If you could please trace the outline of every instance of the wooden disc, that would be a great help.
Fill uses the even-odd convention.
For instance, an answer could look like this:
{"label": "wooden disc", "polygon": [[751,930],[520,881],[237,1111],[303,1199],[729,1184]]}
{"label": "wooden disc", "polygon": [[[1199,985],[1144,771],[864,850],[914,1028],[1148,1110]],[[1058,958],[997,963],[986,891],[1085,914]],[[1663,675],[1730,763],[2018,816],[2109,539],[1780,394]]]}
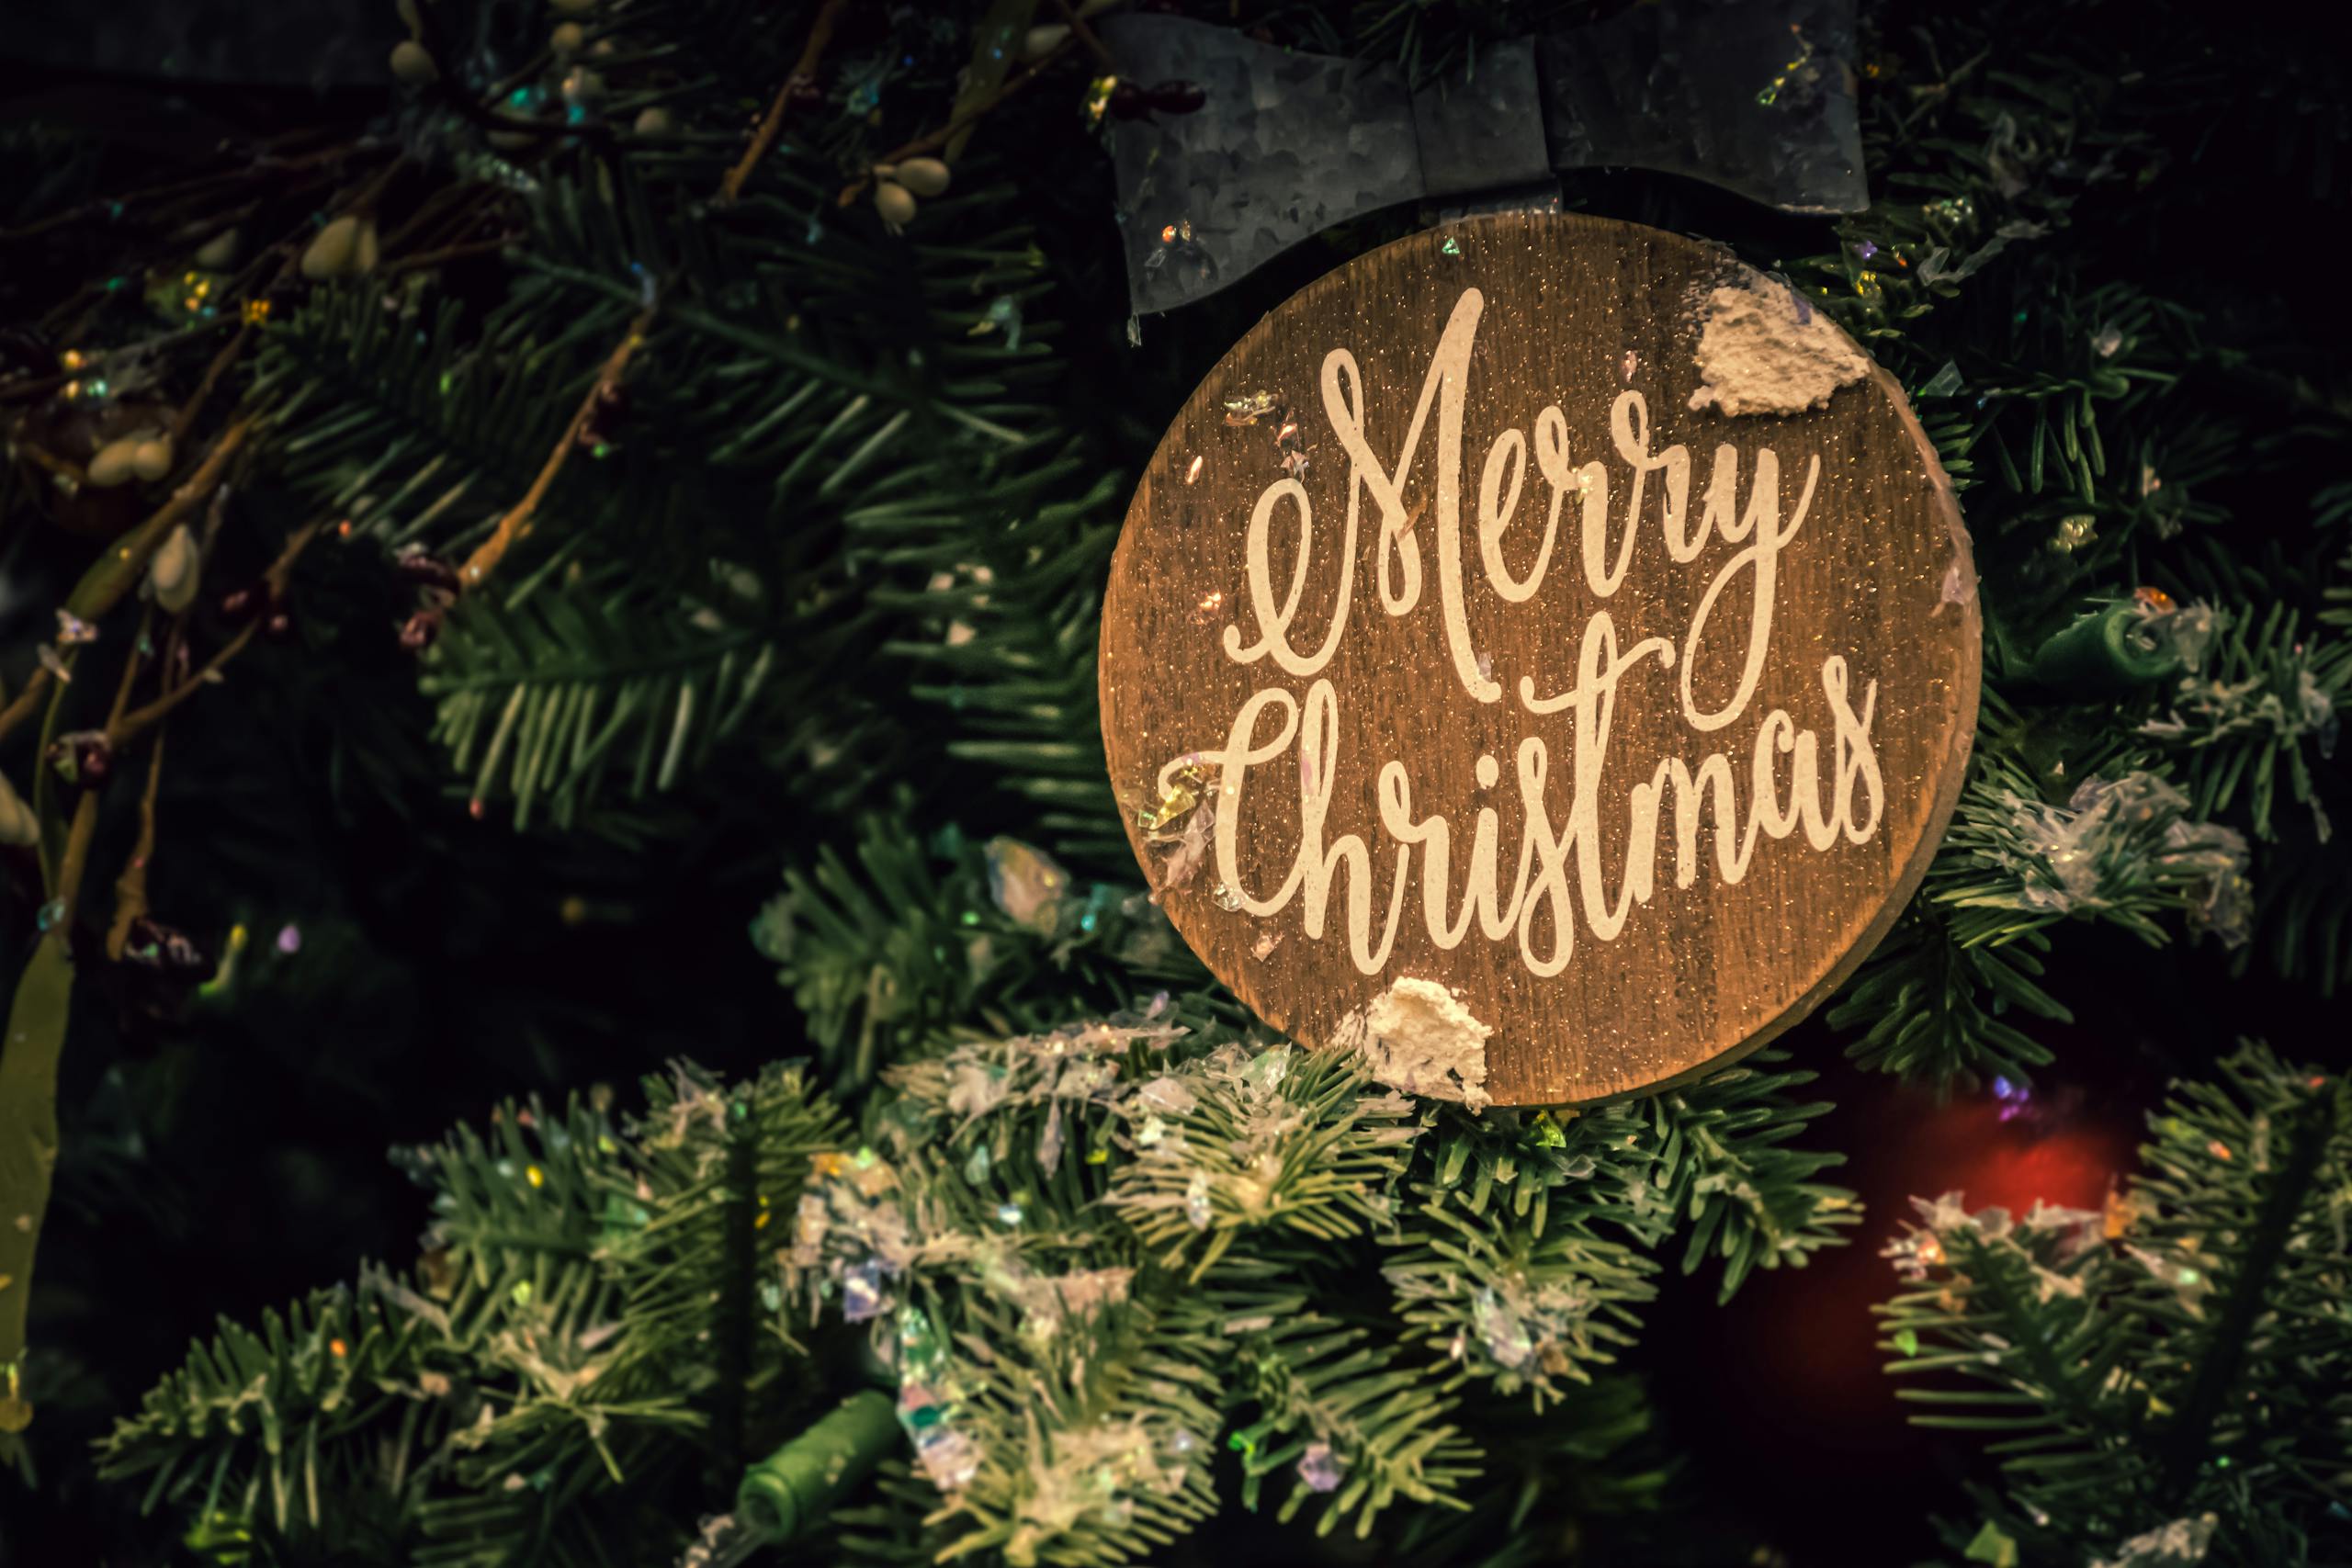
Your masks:
{"label": "wooden disc", "polygon": [[[1898,385],[1794,294],[1695,241],[1623,223],[1563,215],[1502,214],[1457,222],[1375,250],[1307,287],[1251,329],[1186,402],[1138,486],[1113,565],[1102,619],[1100,682],[1108,761],[1138,857],[1175,926],[1214,972],[1270,1023],[1313,1045],[1354,1041],[1409,993],[1423,1028],[1485,1027],[1483,1090],[1500,1105],[1579,1102],[1654,1088],[1755,1047],[1817,1006],[1888,929],[1923,873],[1960,790],[1979,696],[1980,627],[1968,544],[1950,487]],[[1475,1068],[1446,1080],[1476,1102]]]}

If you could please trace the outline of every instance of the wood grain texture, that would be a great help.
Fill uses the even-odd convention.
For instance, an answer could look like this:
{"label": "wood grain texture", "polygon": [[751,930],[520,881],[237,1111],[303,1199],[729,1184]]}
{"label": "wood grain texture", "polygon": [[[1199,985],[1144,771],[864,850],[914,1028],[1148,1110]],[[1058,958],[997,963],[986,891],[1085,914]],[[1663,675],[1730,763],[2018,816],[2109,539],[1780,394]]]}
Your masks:
{"label": "wood grain texture", "polygon": [[[1652,1089],[1751,1050],[1816,1007],[1885,932],[1917,884],[1958,796],[1976,716],[1981,638],[1973,568],[1952,491],[1894,380],[1874,367],[1817,409],[1781,417],[1691,410],[1700,306],[1733,264],[1697,242],[1626,224],[1571,216],[1502,213],[1453,224],[1386,246],[1310,285],[1250,330],[1186,402],[1140,482],[1111,570],[1099,661],[1104,733],[1114,790],[1129,806],[1149,800],[1171,759],[1220,749],[1252,694],[1283,687],[1256,739],[1271,741],[1283,704],[1307,705],[1316,679],[1330,681],[1337,716],[1321,844],[1355,834],[1367,848],[1372,931],[1383,926],[1402,863],[1403,902],[1392,949],[1371,975],[1350,953],[1345,912],[1356,873],[1337,868],[1321,936],[1308,936],[1306,897],[1262,917],[1220,907],[1216,857],[1180,886],[1163,886],[1168,854],[1128,818],[1130,840],[1175,926],[1216,974],[1270,1023],[1313,1045],[1397,978],[1437,980],[1488,1026],[1487,1088],[1498,1104],[1574,1103]],[[1555,542],[1534,595],[1507,603],[1485,575],[1476,513],[1490,449],[1512,429],[1529,443],[1520,498],[1499,547],[1510,574],[1531,573],[1553,495],[1534,453],[1539,410],[1560,408],[1570,463],[1605,466],[1605,560],[1621,547],[1634,469],[1611,446],[1611,410],[1629,389],[1645,399],[1652,454],[1678,443],[1690,452],[1689,529],[1695,536],[1720,443],[1734,447],[1744,510],[1762,447],[1777,453],[1784,528],[1815,457],[1820,475],[1802,525],[1779,554],[1770,638],[1752,700],[1724,727],[1702,733],[1685,718],[1679,665],[1645,664],[1619,681],[1589,795],[1602,908],[1624,898],[1637,794],[1671,760],[1726,756],[1739,819],[1751,814],[1759,725],[1773,709],[1815,740],[1826,800],[1838,720],[1824,684],[1824,661],[1843,660],[1854,708],[1875,682],[1867,735],[1882,779],[1871,831],[1817,848],[1804,828],[1759,840],[1736,883],[1718,874],[1713,809],[1699,818],[1695,879],[1679,886],[1675,791],[1657,813],[1654,887],[1606,941],[1588,922],[1581,880],[1567,875],[1574,949],[1557,974],[1535,974],[1513,933],[1491,940],[1476,918],[1457,944],[1441,945],[1424,915],[1427,842],[1406,848],[1383,827],[1377,774],[1395,760],[1410,785],[1410,818],[1448,823],[1453,849],[1439,923],[1459,919],[1476,820],[1493,811],[1502,900],[1511,894],[1529,826],[1516,764],[1530,736],[1546,748],[1545,813],[1555,839],[1568,819],[1578,751],[1574,711],[1532,715],[1519,695],[1570,690],[1593,616],[1606,612],[1623,646],[1657,636],[1680,648],[1703,595],[1740,545],[1715,536],[1687,563],[1669,558],[1658,472],[1648,475],[1625,579],[1604,597],[1587,576],[1578,493],[1566,491]],[[1484,298],[1463,394],[1458,518],[1464,620],[1500,700],[1474,697],[1441,613],[1440,397],[1399,487],[1423,575],[1418,605],[1392,615],[1379,597],[1381,518],[1367,492],[1351,555],[1340,547],[1352,476],[1321,390],[1327,355],[1344,347],[1361,368],[1360,412],[1371,452],[1393,467],[1448,320],[1471,288]],[[1245,552],[1253,508],[1278,479],[1286,446],[1302,449],[1313,536],[1290,640],[1304,652],[1321,646],[1350,570],[1349,618],[1328,667],[1306,676],[1228,656],[1226,631],[1255,640]],[[1204,769],[1237,831],[1237,890],[1271,899],[1299,859],[1306,785],[1295,747],[1247,770]],[[1723,706],[1737,688],[1755,595],[1746,573],[1731,579],[1688,661],[1701,709]],[[1286,503],[1268,530],[1274,597],[1288,595],[1301,530]],[[1766,736],[1776,811],[1791,815],[1802,750]],[[1247,425],[1229,422],[1226,402],[1262,390],[1283,411]],[[1555,941],[1549,904],[1529,936],[1538,953]]]}

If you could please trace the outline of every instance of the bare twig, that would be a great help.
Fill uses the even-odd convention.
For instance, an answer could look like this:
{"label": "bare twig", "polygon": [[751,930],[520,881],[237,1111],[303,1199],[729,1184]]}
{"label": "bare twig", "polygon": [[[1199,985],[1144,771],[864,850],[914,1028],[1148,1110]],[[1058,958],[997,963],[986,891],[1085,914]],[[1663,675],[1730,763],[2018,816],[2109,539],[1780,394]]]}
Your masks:
{"label": "bare twig", "polygon": [[172,528],[202,503],[224,479],[232,461],[245,445],[254,427],[252,416],[234,420],[222,433],[200,464],[157,511],[115,543],[84,576],[68,598],[66,609],[83,620],[95,620],[107,612],[134,586],[149,559],[168,536]]}
{"label": "bare twig", "polygon": [[739,197],[744,186],[777,139],[796,90],[802,83],[812,81],[840,16],[846,7],[846,0],[825,0],[812,24],[810,33],[790,73],[778,88],[746,149],[723,179],[718,198],[721,204],[731,204]]}
{"label": "bare twig", "polygon": [[209,681],[254,639],[259,622],[249,622],[199,670],[154,701],[129,712],[108,726],[107,732],[109,742],[119,748],[164,717]]}
{"label": "bare twig", "polygon": [[153,201],[190,196],[216,186],[231,185],[262,176],[277,178],[293,171],[345,158],[357,150],[357,143],[343,143],[296,157],[252,159],[230,168],[90,201],[77,207],[0,234],[0,240],[14,243],[98,216],[106,216]]}
{"label": "bare twig", "polygon": [[[124,714],[119,709],[107,727],[107,741],[119,750],[158,721],[207,683],[251,643],[260,623],[249,622],[200,669],[151,703]],[[295,560],[322,530],[324,520],[314,520],[295,531],[264,576],[274,599],[282,595]]]}
{"label": "bare twig", "polygon": [[171,429],[175,447],[185,442],[206,401],[221,378],[241,354],[252,331],[252,322],[241,322],[232,337],[215,354],[195,390],[175,413]]}
{"label": "bare twig", "polygon": [[139,835],[117,883],[115,913],[107,935],[106,949],[108,958],[119,962],[124,954],[132,924],[147,911],[146,872],[154,849],[156,804],[159,789],[164,752],[164,736],[158,735],[150,760],[147,782],[141,799]]}
{"label": "bare twig", "polygon": [[[216,488],[252,430],[251,419],[241,419],[228,427],[201,465],[154,513],[115,544],[85,574],[69,597],[65,608],[82,620],[94,620],[110,609],[135,584],[149,558],[169,535],[171,528]],[[0,712],[0,738],[4,738],[37,708],[42,694],[54,679],[46,666],[35,670],[22,692]]]}
{"label": "bare twig", "polygon": [[520,236],[514,233],[506,233],[482,240],[451,244],[430,251],[421,252],[383,264],[379,271],[387,275],[440,265],[475,255],[493,254],[514,244]]}
{"label": "bare twig", "polygon": [[[979,120],[1036,77],[1042,71],[1062,59],[1073,46],[1068,39],[1050,52],[1010,75],[995,91],[942,128],[899,145],[875,162],[889,165],[944,147],[962,130]],[[870,186],[873,178],[870,174],[843,187],[839,197],[839,206],[849,206]]]}
{"label": "bare twig", "polygon": [[464,589],[474,589],[490,575],[515,540],[530,533],[534,514],[559,476],[602,399],[617,386],[629,361],[650,329],[655,311],[650,305],[638,313],[620,343],[615,347],[524,498],[501,517],[491,536],[476,548],[459,572]]}
{"label": "bare twig", "polygon": [[1070,29],[1107,72],[1116,72],[1115,58],[1085,21],[1077,7],[1069,0],[1052,0]]}

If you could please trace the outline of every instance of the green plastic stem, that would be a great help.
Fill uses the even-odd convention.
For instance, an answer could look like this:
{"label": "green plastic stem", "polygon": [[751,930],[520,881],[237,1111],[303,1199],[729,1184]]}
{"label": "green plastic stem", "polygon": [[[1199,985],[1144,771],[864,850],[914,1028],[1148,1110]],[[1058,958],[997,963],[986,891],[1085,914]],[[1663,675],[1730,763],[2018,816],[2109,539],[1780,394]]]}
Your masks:
{"label": "green plastic stem", "polygon": [[825,1517],[836,1502],[861,1482],[902,1440],[892,1398],[871,1389],[857,1393],[746,1472],[738,1492],[736,1516],[739,1527],[759,1533],[768,1545],[787,1542]]}
{"label": "green plastic stem", "polygon": [[2135,604],[2122,601],[2085,615],[2050,637],[2034,655],[2028,671],[2032,679],[2044,685],[2070,691],[2109,691],[2146,684],[2180,673],[2184,666],[2171,649],[2144,647],[2132,634],[2139,616]]}

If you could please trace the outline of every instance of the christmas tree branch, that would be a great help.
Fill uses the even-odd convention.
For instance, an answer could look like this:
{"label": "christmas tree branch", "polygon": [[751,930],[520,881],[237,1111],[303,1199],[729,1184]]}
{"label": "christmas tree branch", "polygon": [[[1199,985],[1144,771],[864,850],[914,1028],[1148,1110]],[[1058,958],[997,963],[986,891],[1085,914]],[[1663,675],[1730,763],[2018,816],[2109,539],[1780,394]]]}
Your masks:
{"label": "christmas tree branch", "polygon": [[2296,1222],[2326,1156],[2344,1107],[2341,1080],[2334,1088],[2311,1093],[2294,1115],[2286,1158],[2267,1184],[2258,1215],[2230,1272],[2230,1286],[2193,1361],[2195,1371],[2174,1416],[2156,1441],[2164,1502],[2179,1505],[2211,1459],[2210,1434],[2225,1401],[2235,1394],[2257,1320],[2273,1307],[2276,1279],[2296,1229]]}

